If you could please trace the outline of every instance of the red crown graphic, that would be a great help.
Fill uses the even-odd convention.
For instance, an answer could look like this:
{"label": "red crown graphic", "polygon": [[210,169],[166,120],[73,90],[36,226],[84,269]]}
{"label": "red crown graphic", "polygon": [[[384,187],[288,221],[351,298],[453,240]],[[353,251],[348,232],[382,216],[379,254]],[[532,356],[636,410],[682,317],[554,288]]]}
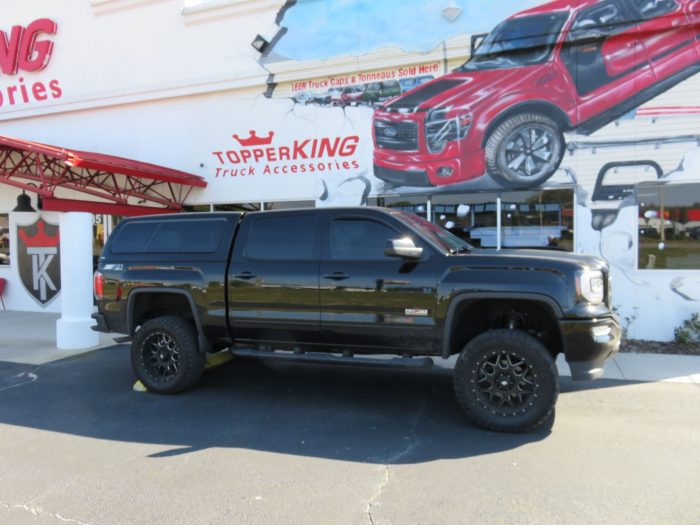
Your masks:
{"label": "red crown graphic", "polygon": [[47,235],[45,229],[46,223],[40,219],[37,223],[37,233],[33,236],[27,235],[24,229],[18,229],[18,234],[27,247],[56,247],[59,243],[59,234],[52,236]]}
{"label": "red crown graphic", "polygon": [[241,146],[245,147],[250,146],[254,146],[269,145],[273,139],[274,133],[273,131],[270,131],[266,137],[258,137],[255,130],[249,130],[250,135],[249,138],[241,138],[236,134],[232,135],[234,139],[235,139],[239,142]]}

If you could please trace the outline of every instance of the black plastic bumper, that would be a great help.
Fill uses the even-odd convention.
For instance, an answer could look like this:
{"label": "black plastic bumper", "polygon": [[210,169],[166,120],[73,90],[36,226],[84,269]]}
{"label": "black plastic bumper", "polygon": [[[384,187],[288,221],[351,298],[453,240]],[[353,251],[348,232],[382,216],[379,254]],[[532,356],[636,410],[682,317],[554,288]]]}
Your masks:
{"label": "black plastic bumper", "polygon": [[104,315],[100,313],[94,313],[90,316],[97,321],[97,325],[90,327],[95,331],[108,333],[111,331],[108,326],[106,319]]}
{"label": "black plastic bumper", "polygon": [[562,333],[564,353],[574,381],[597,379],[603,374],[605,361],[619,350],[621,338],[621,328],[617,316],[603,318],[582,320],[564,320],[560,321]]}
{"label": "black plastic bumper", "polygon": [[382,167],[375,164],[373,169],[375,177],[394,185],[401,186],[432,187],[433,185],[430,181],[426,172],[421,170],[409,170],[403,171]]}

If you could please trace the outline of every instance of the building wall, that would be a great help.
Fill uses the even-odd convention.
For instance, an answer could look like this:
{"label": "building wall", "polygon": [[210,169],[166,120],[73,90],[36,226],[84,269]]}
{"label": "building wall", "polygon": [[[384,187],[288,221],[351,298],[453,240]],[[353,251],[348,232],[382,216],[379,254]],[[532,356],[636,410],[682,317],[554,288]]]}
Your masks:
{"label": "building wall", "polygon": [[[52,53],[41,70],[0,73],[2,134],[45,143],[118,155],[172,167],[205,177],[209,186],[190,193],[189,205],[314,200],[317,206],[440,199],[456,203],[486,201],[495,195],[506,201],[518,190],[571,190],[575,193],[574,251],[599,254],[610,263],[615,283],[615,302],[630,337],[672,339],[674,327],[699,309],[700,269],[689,234],[693,225],[686,214],[669,220],[674,239],[644,237],[639,228],[664,231],[663,208],[700,208],[700,100],[698,2],[668,0],[666,12],[632,15],[627,0],[566,2],[456,2],[457,16],[452,19],[444,1],[345,1],[223,0],[196,2],[177,0],[38,0],[9,7],[0,29],[10,36],[14,25],[30,28],[33,21],[46,18],[56,23],[55,35],[39,34],[38,41],[52,41]],[[485,146],[507,111],[533,101],[542,105],[519,113],[561,117],[561,162],[549,176],[513,182],[503,173],[488,167]],[[477,44],[502,21],[513,22],[543,46],[543,59],[518,67],[488,66],[451,74],[472,55]],[[446,107],[445,119],[468,127],[465,138],[449,142],[439,151],[413,154],[375,146],[372,127],[380,120],[380,131],[417,121],[421,142],[425,117]],[[604,34],[593,67],[582,54],[592,36],[575,32],[578,19],[599,9],[613,9],[595,16]],[[662,185],[659,194],[673,195],[672,186],[686,188],[686,203],[667,201],[656,208],[639,197]],[[14,208],[17,190],[0,184],[0,214]],[[592,132],[575,125],[597,115],[608,115],[607,124]],[[410,173],[431,172],[433,186],[417,187]],[[257,35],[269,42],[262,55],[250,45]],[[645,88],[657,90],[649,100],[633,98]],[[675,249],[691,254],[680,262],[667,255]],[[29,303],[10,297],[10,308],[25,309]],[[389,166],[399,178],[389,181],[380,169]],[[449,176],[435,178],[441,166],[451,167]],[[387,100],[426,80],[416,91]],[[563,115],[575,126],[564,129]],[[528,26],[527,17],[541,17]],[[381,138],[385,147],[394,137]]]}

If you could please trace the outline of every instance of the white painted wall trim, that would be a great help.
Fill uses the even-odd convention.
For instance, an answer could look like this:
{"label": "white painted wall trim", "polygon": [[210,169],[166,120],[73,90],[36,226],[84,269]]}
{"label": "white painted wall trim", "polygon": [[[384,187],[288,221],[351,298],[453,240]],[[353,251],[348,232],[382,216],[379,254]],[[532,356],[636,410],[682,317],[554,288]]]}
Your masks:
{"label": "white painted wall trim", "polygon": [[89,98],[79,100],[61,99],[57,102],[49,104],[44,104],[40,107],[9,109],[0,113],[0,122],[31,118],[39,116],[93,109],[143,102],[227,91],[243,90],[254,88],[261,94],[265,91],[268,74],[262,70],[257,68],[246,71],[238,71],[228,74],[196,79],[186,83],[176,82],[148,86],[125,92],[105,92]]}
{"label": "white painted wall trim", "polygon": [[260,14],[272,11],[276,12],[284,6],[286,0],[215,0],[204,2],[200,4],[188,6],[183,6],[180,10],[186,24],[190,24],[206,22],[223,18],[254,14],[259,13]]}
{"label": "white painted wall trim", "polygon": [[171,0],[89,0],[90,5],[95,13],[98,14],[107,13],[139,8],[145,5],[168,1],[173,1]]}

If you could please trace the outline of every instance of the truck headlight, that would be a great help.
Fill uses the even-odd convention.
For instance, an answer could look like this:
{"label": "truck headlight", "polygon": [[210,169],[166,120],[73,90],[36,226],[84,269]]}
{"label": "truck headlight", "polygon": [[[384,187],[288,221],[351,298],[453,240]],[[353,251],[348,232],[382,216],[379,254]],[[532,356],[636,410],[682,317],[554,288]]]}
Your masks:
{"label": "truck headlight", "polygon": [[450,108],[432,110],[428,114],[425,123],[426,142],[431,153],[438,153],[442,151],[448,142],[458,140],[465,137],[471,125],[472,120],[471,115],[463,111],[455,110]]}
{"label": "truck headlight", "polygon": [[577,275],[577,291],[580,296],[590,303],[595,304],[599,304],[603,302],[605,293],[604,278],[603,272],[599,270],[586,270]]}

